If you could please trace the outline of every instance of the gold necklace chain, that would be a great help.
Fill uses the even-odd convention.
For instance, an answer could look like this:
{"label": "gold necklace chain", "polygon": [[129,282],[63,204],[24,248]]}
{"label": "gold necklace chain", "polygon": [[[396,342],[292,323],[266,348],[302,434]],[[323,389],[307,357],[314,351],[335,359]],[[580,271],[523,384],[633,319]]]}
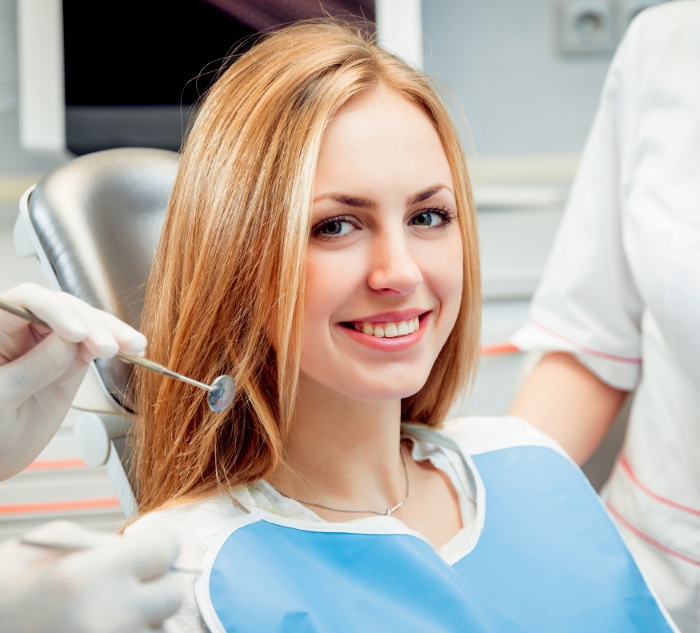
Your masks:
{"label": "gold necklace chain", "polygon": [[335,508],[320,504],[307,501],[299,500],[293,497],[280,493],[284,497],[305,505],[313,506],[332,511],[346,513],[366,513],[384,516],[390,516],[407,502],[409,494],[409,478],[402,450],[400,454],[404,470],[406,483],[406,497],[400,502],[394,506],[383,511],[369,510],[351,510]]}

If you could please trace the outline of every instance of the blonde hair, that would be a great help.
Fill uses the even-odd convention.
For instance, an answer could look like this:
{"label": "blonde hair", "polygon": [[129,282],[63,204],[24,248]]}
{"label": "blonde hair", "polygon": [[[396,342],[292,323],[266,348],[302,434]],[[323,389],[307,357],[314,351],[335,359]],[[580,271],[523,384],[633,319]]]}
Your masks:
{"label": "blonde hair", "polygon": [[458,137],[446,109],[428,77],[381,49],[362,28],[323,20],[292,25],[263,39],[224,71],[203,102],[184,148],[147,291],[141,326],[149,341],[149,357],[178,371],[208,383],[221,373],[234,375],[238,390],[233,405],[224,415],[208,410],[204,392],[145,371],[138,377],[135,434],[135,475],[138,482],[137,498],[141,512],[235,488],[266,477],[281,461],[296,399],[302,337],[306,247],[309,239],[312,192],[318,156],[325,128],[341,106],[359,94],[383,86],[409,100],[425,113],[439,134],[451,169],[464,248],[464,289],[458,320],[422,389],[402,402],[402,418],[433,427],[440,426],[455,396],[468,385],[477,361],[480,321],[480,283],[475,215],[468,173]]}

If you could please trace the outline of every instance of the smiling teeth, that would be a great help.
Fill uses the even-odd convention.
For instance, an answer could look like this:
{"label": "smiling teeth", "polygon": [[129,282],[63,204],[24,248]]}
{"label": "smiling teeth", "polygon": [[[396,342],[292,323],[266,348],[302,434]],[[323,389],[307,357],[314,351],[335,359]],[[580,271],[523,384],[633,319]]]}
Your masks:
{"label": "smiling teeth", "polygon": [[405,336],[414,332],[419,329],[420,325],[419,316],[408,320],[398,322],[388,322],[374,325],[366,322],[362,323],[355,323],[355,329],[362,332],[366,335],[382,338],[391,338]]}

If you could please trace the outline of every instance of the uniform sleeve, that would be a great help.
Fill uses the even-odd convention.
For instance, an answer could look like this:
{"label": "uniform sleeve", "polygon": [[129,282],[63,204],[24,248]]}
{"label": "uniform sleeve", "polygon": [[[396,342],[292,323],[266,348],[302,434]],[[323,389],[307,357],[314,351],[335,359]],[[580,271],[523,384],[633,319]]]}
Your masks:
{"label": "uniform sleeve", "polygon": [[643,305],[625,256],[622,223],[625,186],[633,160],[634,132],[638,117],[635,96],[640,70],[639,37],[633,24],[622,42],[608,72],[597,113],[584,148],[565,212],[540,285],[533,298],[529,323],[515,334],[511,341],[522,350],[568,351],[605,382],[621,389],[632,390],[637,384],[640,373],[640,324]]}

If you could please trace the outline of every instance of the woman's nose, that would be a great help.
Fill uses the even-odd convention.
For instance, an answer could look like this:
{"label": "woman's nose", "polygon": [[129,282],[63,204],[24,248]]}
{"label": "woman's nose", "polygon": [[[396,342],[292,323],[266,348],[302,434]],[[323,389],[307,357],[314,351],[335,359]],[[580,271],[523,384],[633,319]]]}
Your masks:
{"label": "woman's nose", "polygon": [[384,294],[406,295],[413,291],[423,280],[422,272],[411,252],[405,235],[399,233],[377,235],[372,246],[372,252],[368,283],[371,289]]}

